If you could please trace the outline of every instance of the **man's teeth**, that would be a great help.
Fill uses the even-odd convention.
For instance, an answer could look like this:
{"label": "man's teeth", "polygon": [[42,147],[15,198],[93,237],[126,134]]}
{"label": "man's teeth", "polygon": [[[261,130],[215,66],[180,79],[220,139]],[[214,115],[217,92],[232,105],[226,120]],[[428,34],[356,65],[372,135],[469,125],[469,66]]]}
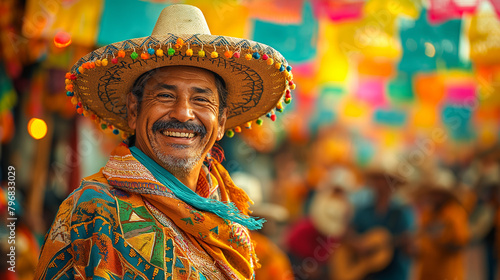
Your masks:
{"label": "man's teeth", "polygon": [[175,132],[167,131],[163,131],[163,134],[167,136],[175,137],[186,138],[190,138],[194,137],[194,133]]}

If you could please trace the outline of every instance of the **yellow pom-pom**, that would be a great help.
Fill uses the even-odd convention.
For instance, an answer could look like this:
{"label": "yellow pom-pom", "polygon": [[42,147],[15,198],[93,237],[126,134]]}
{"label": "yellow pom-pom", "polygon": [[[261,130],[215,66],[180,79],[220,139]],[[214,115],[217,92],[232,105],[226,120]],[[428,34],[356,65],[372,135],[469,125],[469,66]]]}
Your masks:
{"label": "yellow pom-pom", "polygon": [[192,56],[193,54],[193,50],[191,49],[187,49],[186,52],[187,57],[188,56]]}
{"label": "yellow pom-pom", "polygon": [[294,85],[293,83],[291,86],[290,84],[290,89],[294,90],[296,87],[295,83]]}
{"label": "yellow pom-pom", "polygon": [[89,115],[88,111],[84,110],[83,112],[83,116],[87,117]]}
{"label": "yellow pom-pom", "polygon": [[78,67],[78,72],[82,74],[85,72],[85,68],[84,70],[83,66],[79,66],[81,67]]}
{"label": "yellow pom-pom", "polygon": [[217,58],[218,57],[218,53],[215,51],[214,50],[211,54],[212,59],[213,58]]}
{"label": "yellow pom-pom", "polygon": [[271,65],[275,62],[274,61],[272,58],[268,58],[266,62],[268,66],[269,65]]}
{"label": "yellow pom-pom", "polygon": [[101,64],[103,67],[108,65],[108,60],[107,59],[103,59],[101,62]]}
{"label": "yellow pom-pom", "polygon": [[157,49],[156,51],[156,55],[160,57],[164,55],[164,53],[162,49]]}
{"label": "yellow pom-pom", "polygon": [[71,80],[69,79],[65,79],[65,83],[66,85],[71,84]]}
{"label": "yellow pom-pom", "polygon": [[76,105],[78,102],[78,100],[74,95],[71,99],[71,103],[74,105]]}
{"label": "yellow pom-pom", "polygon": [[280,69],[281,67],[281,63],[278,62],[274,64],[276,69]]}
{"label": "yellow pom-pom", "polygon": [[205,57],[205,51],[201,50],[198,52],[198,56],[201,57]]}
{"label": "yellow pom-pom", "polygon": [[252,54],[246,54],[245,57],[246,60],[251,60],[252,58]]}
{"label": "yellow pom-pom", "polygon": [[95,66],[98,67],[102,66],[102,61],[100,60],[96,60],[95,62]]}

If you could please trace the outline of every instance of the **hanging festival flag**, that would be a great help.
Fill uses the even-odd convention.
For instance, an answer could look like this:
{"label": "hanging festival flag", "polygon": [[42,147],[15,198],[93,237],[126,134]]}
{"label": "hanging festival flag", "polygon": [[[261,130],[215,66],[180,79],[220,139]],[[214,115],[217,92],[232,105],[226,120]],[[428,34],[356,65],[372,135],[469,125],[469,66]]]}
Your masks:
{"label": "hanging festival flag", "polygon": [[163,8],[171,4],[161,3],[154,3],[142,1],[130,0],[106,0],[104,3],[104,7],[99,27],[99,33],[97,39],[97,45],[105,45],[133,38],[145,37],[151,35],[151,31],[154,27],[159,15]]}
{"label": "hanging festival flag", "polygon": [[412,109],[411,125],[416,128],[420,128],[429,129],[436,126],[438,121],[438,109],[435,105],[426,103],[415,103]]}
{"label": "hanging festival flag", "polygon": [[358,64],[358,74],[363,75],[383,77],[391,77],[394,73],[394,61],[383,57],[369,57],[363,56]]}
{"label": "hanging festival flag", "polygon": [[464,81],[466,82],[460,82],[447,85],[445,90],[446,92],[446,99],[447,103],[459,105],[470,106],[474,106],[476,103],[476,91],[477,85],[472,81],[468,81],[470,82]]}
{"label": "hanging festival flag", "polygon": [[[227,36],[239,38],[248,38],[249,20],[249,9],[245,5],[239,4],[239,1],[233,0],[219,0],[215,1],[207,0],[187,0],[184,4],[194,5],[203,11],[206,20],[212,34],[216,35],[223,34]],[[268,9],[260,9],[264,11]]]}
{"label": "hanging festival flag", "polygon": [[473,16],[471,21],[469,30],[470,52],[470,59],[475,62],[488,65],[495,64],[500,62],[500,42],[498,42],[498,38],[500,35],[500,21],[493,11],[483,10]]}
{"label": "hanging festival flag", "polygon": [[358,83],[358,87],[356,93],[356,98],[367,103],[368,104],[373,107],[378,107],[386,105],[385,88],[385,83],[382,78],[374,77],[360,77]]}
{"label": "hanging festival flag", "polygon": [[471,107],[451,105],[449,104],[444,106],[441,115],[441,120],[444,125],[449,133],[452,139],[458,141],[469,141],[473,139],[475,135],[471,125],[471,121],[473,112]]}
{"label": "hanging festival flag", "polygon": [[362,19],[354,21],[348,21],[337,24],[338,32],[338,39],[339,49],[349,58],[354,58],[361,55],[369,57],[382,57],[394,60],[398,59],[401,53],[401,49],[399,39],[395,37],[396,31],[396,24],[397,16],[390,13],[385,13],[381,10],[379,13],[369,14],[365,15]]}
{"label": "hanging festival flag", "polygon": [[340,102],[341,98],[346,94],[345,90],[342,86],[330,84],[325,86],[321,88],[320,93],[316,101],[315,109],[310,123],[311,131],[313,134],[317,132],[320,127],[329,125],[333,123],[337,120],[337,115],[336,111]]}
{"label": "hanging festival flag", "polygon": [[340,50],[339,26],[326,19],[322,19],[319,24],[321,37],[320,35],[318,42],[318,51],[319,69],[317,75],[318,84],[333,82],[343,82],[346,80],[349,68],[349,62],[346,55]]}
{"label": "hanging festival flag", "polygon": [[412,85],[412,81],[411,76],[407,73],[399,72],[396,77],[392,79],[388,82],[387,89],[387,95],[391,103],[398,104],[410,103],[414,101],[414,95]]}
{"label": "hanging festival flag", "polygon": [[463,67],[459,57],[459,44],[461,32],[461,20],[451,20],[439,25],[432,25],[428,22],[427,13],[424,9],[420,16],[416,21],[405,19],[400,19],[400,38],[403,49],[403,55],[399,65],[399,69],[404,72],[413,73],[419,71],[433,71],[439,68],[450,68]]}
{"label": "hanging festival flag", "polygon": [[313,9],[315,14],[318,19],[324,17],[332,21],[336,21],[357,19],[362,16],[363,6],[366,1],[364,0],[334,0],[336,1],[328,0],[312,0]]}
{"label": "hanging festival flag", "polygon": [[374,111],[373,116],[373,120],[376,124],[380,124],[385,125],[392,127],[403,127],[406,123],[407,119],[407,115],[405,111],[403,110],[391,108],[379,108]]}
{"label": "hanging festival flag", "polygon": [[417,100],[423,103],[432,104],[438,104],[443,98],[445,94],[444,78],[440,74],[434,73],[421,73],[414,76],[414,85],[415,93]]}
{"label": "hanging festival flag", "polygon": [[305,1],[304,5],[302,19],[302,23],[298,25],[285,25],[266,22],[259,20],[254,20],[253,35],[253,40],[272,46],[280,52],[291,64],[303,62],[313,59],[316,55],[317,51],[318,27],[318,23],[312,12],[311,4]]}
{"label": "hanging festival flag", "polygon": [[253,0],[249,1],[241,1],[241,5],[245,6],[250,12],[249,16],[252,18],[264,21],[283,24],[299,24],[302,20],[302,11],[304,0],[275,0],[271,1],[267,0]]}
{"label": "hanging festival flag", "polygon": [[470,14],[475,12],[480,0],[465,0],[467,1],[460,0],[430,0],[429,4],[429,10],[428,17],[430,22],[435,23],[442,22],[450,19],[454,19],[461,18],[464,13]]}
{"label": "hanging festival flag", "polygon": [[367,1],[363,9],[364,15],[376,14],[379,21],[383,20],[389,16],[389,14],[393,16],[402,16],[413,19],[417,19],[419,16],[421,8],[421,4],[417,1],[411,0],[400,0],[396,1],[378,0],[371,0]]}

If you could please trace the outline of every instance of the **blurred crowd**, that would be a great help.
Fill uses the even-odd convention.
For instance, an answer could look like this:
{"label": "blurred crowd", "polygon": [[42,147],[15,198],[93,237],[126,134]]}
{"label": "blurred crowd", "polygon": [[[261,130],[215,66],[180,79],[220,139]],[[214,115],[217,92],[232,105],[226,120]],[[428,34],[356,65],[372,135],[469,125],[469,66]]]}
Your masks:
{"label": "blurred crowd", "polygon": [[[500,153],[499,146],[472,154],[459,164],[447,165],[431,153],[416,161],[408,151],[398,155],[393,152],[380,152],[365,167],[350,163],[345,157],[334,157],[322,143],[332,138],[320,138],[313,143],[301,147],[285,145],[274,157],[276,174],[272,182],[273,188],[268,197],[284,213],[276,217],[270,216],[281,211],[271,211],[258,202],[254,207],[255,211],[273,223],[272,230],[266,232],[267,236],[279,244],[290,260],[290,264],[279,270],[272,263],[280,258],[265,257],[261,259],[263,268],[256,279],[295,279],[328,279],[345,280],[368,279],[416,279],[420,280],[445,279],[497,279],[500,248]],[[260,192],[249,190],[250,196]],[[344,155],[350,153],[345,146]]]}

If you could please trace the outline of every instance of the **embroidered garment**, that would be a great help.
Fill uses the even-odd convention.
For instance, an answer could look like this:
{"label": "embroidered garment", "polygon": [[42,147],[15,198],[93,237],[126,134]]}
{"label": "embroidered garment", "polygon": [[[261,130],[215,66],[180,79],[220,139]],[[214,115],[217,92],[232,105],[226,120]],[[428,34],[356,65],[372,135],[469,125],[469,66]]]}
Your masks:
{"label": "embroidered garment", "polygon": [[[146,168],[132,156],[129,149],[125,144],[121,144],[114,151],[105,167],[98,173],[84,179],[80,187],[71,194],[62,204],[51,228],[47,235],[38,266],[35,279],[189,279],[253,279],[256,260],[255,251],[247,228],[208,212],[200,211],[176,198],[171,191],[159,182],[155,178]],[[248,215],[248,196],[234,185],[227,172],[215,159],[211,165],[211,171],[204,169],[200,175],[197,188],[202,195],[234,203],[243,214]]]}

